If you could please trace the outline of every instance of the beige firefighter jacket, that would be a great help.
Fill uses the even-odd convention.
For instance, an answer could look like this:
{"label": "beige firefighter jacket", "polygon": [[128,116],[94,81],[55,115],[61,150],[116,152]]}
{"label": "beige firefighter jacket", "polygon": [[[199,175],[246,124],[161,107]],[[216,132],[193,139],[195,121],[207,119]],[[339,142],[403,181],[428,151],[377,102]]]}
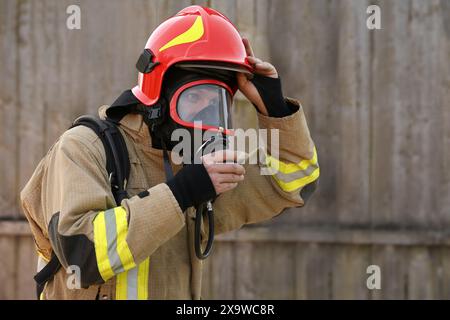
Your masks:
{"label": "beige firefighter jacket", "polygon": [[[130,176],[126,188],[130,196],[117,205],[112,195],[105,165],[106,161],[104,149],[100,139],[87,127],[79,126],[66,131],[57,141],[39,164],[32,177],[21,193],[21,203],[25,214],[30,223],[38,254],[43,259],[48,261],[53,249],[63,266],[47,284],[40,298],[48,299],[201,299],[202,262],[196,258],[193,242],[195,209],[191,208],[182,212],[173,194],[165,182],[162,151],[152,148],[149,133],[141,115],[128,113],[119,124],[127,145],[131,164]],[[261,175],[259,165],[246,165],[245,179],[234,189],[219,196],[214,203],[216,235],[237,229],[245,225],[270,219],[286,208],[304,206],[304,190],[313,186],[319,175],[316,150],[310,135],[301,105],[294,99],[285,99],[289,103],[298,106],[298,111],[283,118],[273,118],[258,114],[260,128],[279,128],[279,161],[272,159],[277,165],[277,172],[272,176]],[[81,279],[81,288],[77,289],[77,270]],[[104,117],[104,109],[100,108],[100,115]],[[175,173],[181,167],[174,166]]]}

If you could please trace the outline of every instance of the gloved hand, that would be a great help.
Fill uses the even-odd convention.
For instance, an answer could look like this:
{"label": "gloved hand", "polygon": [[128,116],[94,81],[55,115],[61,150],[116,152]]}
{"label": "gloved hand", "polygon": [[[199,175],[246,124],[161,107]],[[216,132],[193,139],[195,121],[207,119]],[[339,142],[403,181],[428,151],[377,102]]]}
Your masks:
{"label": "gloved hand", "polygon": [[[183,211],[192,206],[196,206],[204,202],[215,198],[217,195],[233,189],[237,186],[238,183],[244,179],[245,170],[243,166],[239,164],[229,162],[237,160],[237,152],[226,150],[227,151],[217,152],[213,154],[208,154],[202,157],[203,164],[192,164],[186,165],[172,178],[166,182],[179,204]],[[223,163],[227,161],[230,163]]]}
{"label": "gloved hand", "polygon": [[280,77],[279,77],[276,68],[271,64],[255,57],[248,39],[242,39],[246,50],[248,62],[254,67],[254,72],[253,77],[243,73],[237,73],[238,88],[255,107],[259,112],[267,116],[276,117],[283,117],[291,114],[297,110],[292,110],[286,103],[283,96]]}

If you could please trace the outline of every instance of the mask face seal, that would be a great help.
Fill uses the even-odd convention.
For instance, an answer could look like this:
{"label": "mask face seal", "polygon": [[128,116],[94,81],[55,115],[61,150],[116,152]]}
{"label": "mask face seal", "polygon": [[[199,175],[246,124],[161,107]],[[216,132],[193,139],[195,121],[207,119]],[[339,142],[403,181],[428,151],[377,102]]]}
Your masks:
{"label": "mask face seal", "polygon": [[231,89],[222,81],[212,80],[200,80],[191,82],[184,85],[177,89],[172,98],[170,104],[170,116],[175,122],[184,127],[205,130],[220,131],[227,135],[232,135],[231,128],[232,128],[231,119],[232,93]]}

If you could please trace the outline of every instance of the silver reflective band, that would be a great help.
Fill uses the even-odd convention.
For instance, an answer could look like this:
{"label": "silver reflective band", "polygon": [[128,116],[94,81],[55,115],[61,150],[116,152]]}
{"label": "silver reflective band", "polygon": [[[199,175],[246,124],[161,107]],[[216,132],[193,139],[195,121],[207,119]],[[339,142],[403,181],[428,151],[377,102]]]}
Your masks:
{"label": "silver reflective band", "polygon": [[106,231],[108,247],[108,257],[110,261],[111,267],[114,273],[117,274],[125,271],[122,265],[122,263],[118,254],[117,247],[117,230],[115,213],[114,208],[105,211],[105,215]]}

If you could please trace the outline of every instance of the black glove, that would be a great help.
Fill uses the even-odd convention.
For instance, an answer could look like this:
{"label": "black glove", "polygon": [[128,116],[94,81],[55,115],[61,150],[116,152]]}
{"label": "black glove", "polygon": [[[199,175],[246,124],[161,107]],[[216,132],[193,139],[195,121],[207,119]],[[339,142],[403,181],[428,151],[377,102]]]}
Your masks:
{"label": "black glove", "polygon": [[191,164],[185,166],[172,178],[168,181],[166,183],[171,190],[183,211],[192,206],[196,206],[202,203],[215,198],[216,194],[213,184],[203,164]]}
{"label": "black glove", "polygon": [[266,108],[268,112],[268,117],[275,117],[279,118],[287,116],[292,114],[299,109],[294,106],[288,105],[285,100],[282,91],[281,80],[279,77],[277,78],[268,77],[256,74],[254,74],[254,77],[250,80],[255,86],[259,93]]}

